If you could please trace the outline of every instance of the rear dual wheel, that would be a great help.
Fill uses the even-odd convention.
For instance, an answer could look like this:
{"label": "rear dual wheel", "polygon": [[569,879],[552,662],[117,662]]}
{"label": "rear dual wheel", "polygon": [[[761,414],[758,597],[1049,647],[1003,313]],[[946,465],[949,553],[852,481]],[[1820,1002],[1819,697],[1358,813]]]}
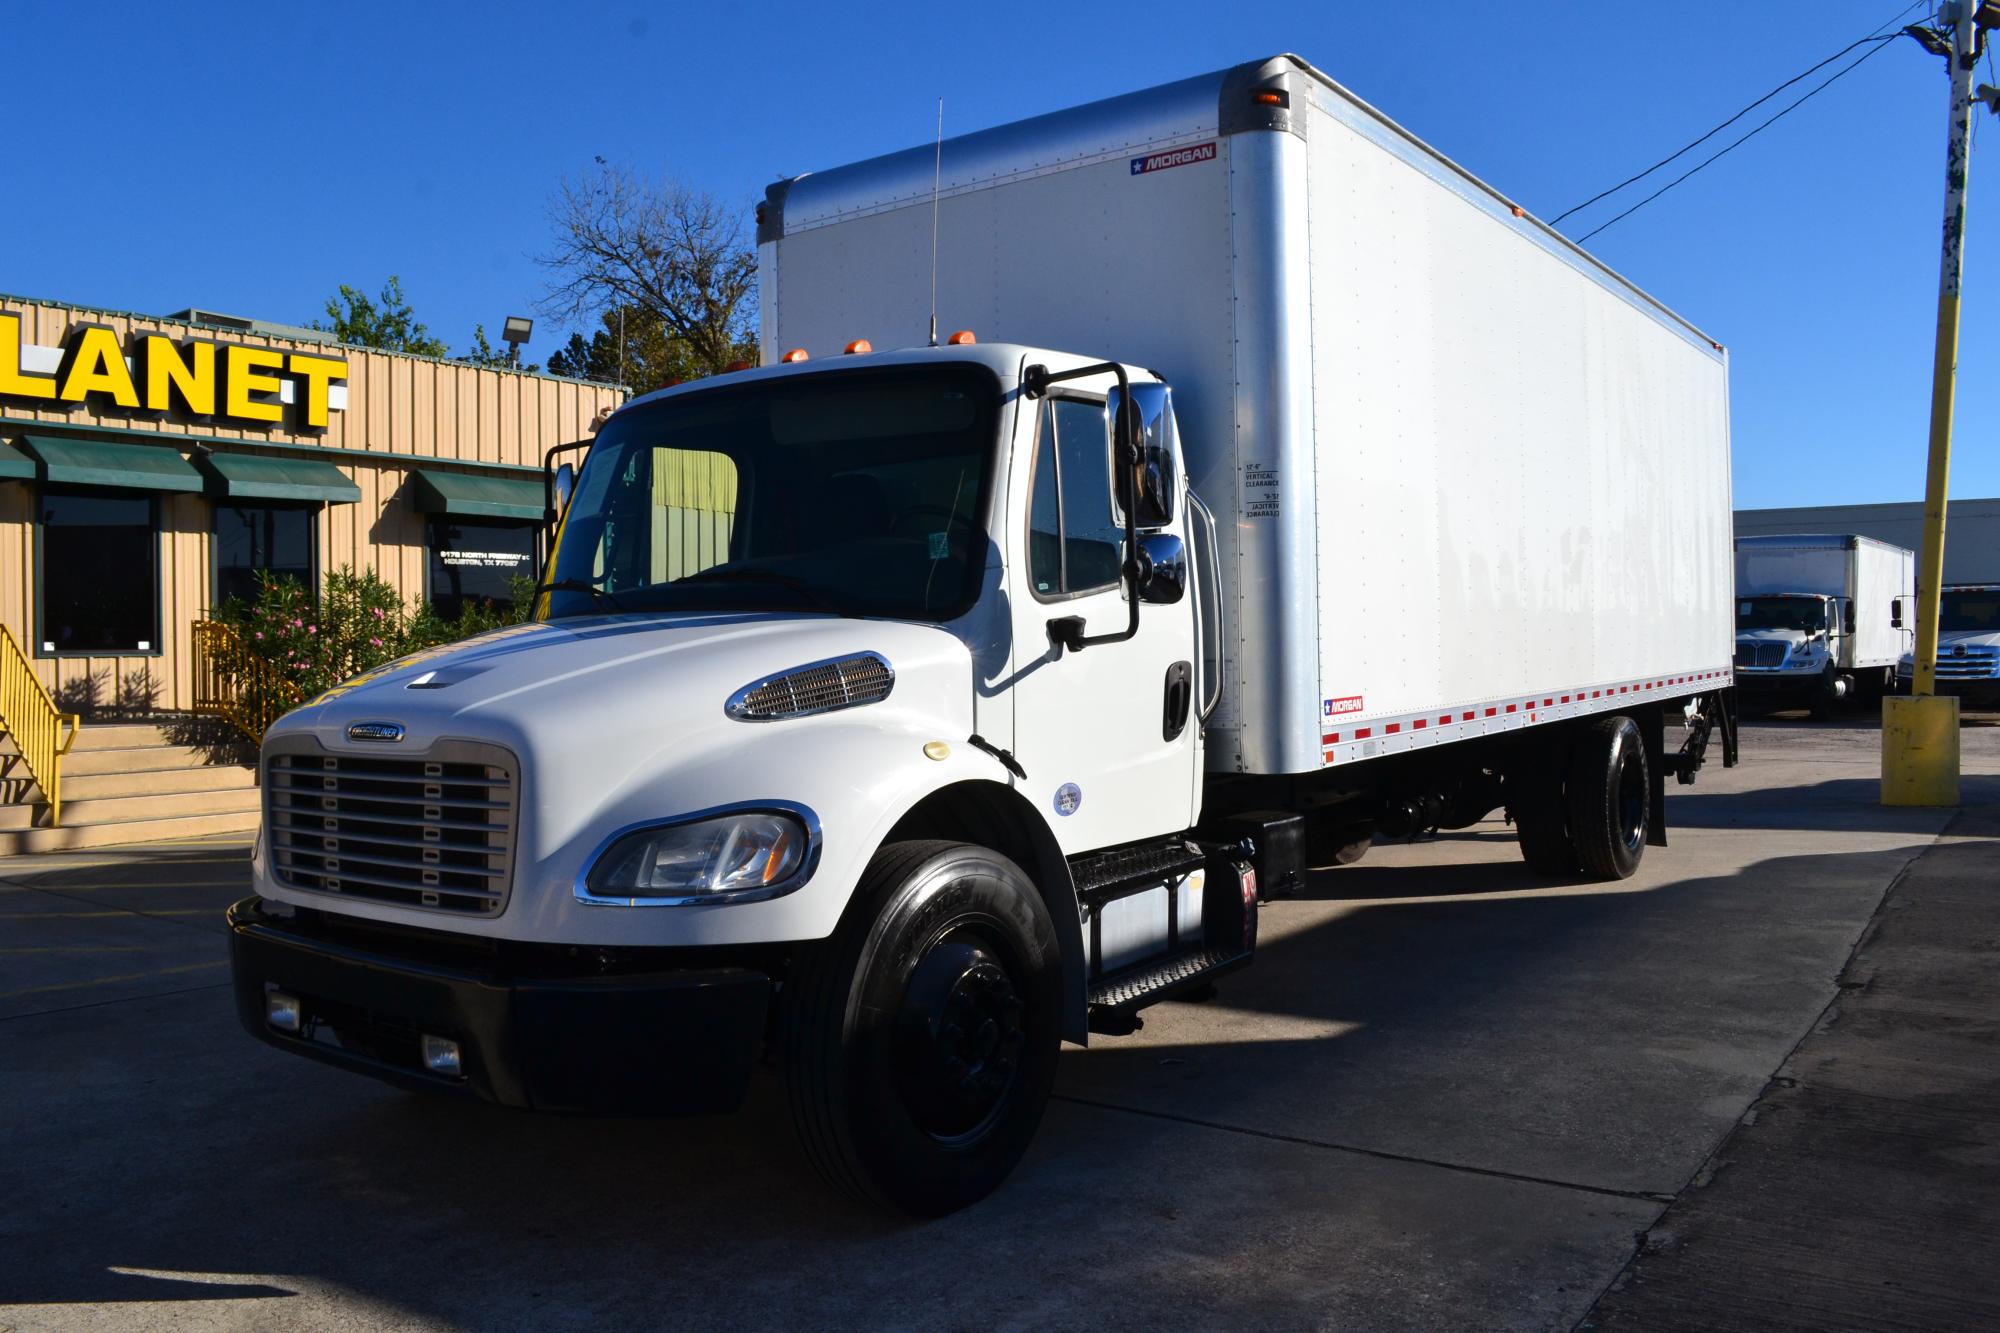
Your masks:
{"label": "rear dual wheel", "polygon": [[890,844],[876,854],[856,891],[856,898],[833,937],[808,949],[787,986],[781,1041],[789,1099],[805,1155],[828,1182],[851,1195],[920,1215],[943,1215],[989,1194],[1013,1170],[1035,1133],[1052,1087],[1060,1042],[1061,966],[1055,931],[1040,894],[1011,859],[965,844],[926,841]]}
{"label": "rear dual wheel", "polygon": [[1509,781],[1516,788],[1509,801],[1523,857],[1536,871],[1553,875],[1580,873],[1593,880],[1622,880],[1635,872],[1642,858],[1649,830],[1652,778],[1642,733],[1631,717],[1614,716],[1596,719],[1574,732],[1566,753],[1559,748],[1517,766]]}

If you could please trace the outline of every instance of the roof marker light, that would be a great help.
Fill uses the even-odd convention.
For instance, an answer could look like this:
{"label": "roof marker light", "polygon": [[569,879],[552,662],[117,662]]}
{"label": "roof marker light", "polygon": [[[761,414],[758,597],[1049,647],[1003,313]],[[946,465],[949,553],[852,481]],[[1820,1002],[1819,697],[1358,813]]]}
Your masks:
{"label": "roof marker light", "polygon": [[725,373],[733,373],[747,370],[751,368],[751,363],[746,360],[738,360],[728,364],[725,368]]}
{"label": "roof marker light", "polygon": [[1285,104],[1285,98],[1283,93],[1271,90],[1259,90],[1253,94],[1253,101],[1259,104],[1266,105],[1281,106]]}
{"label": "roof marker light", "polygon": [[788,364],[809,360],[809,354],[805,348],[794,348],[784,353],[780,359],[781,363]]}
{"label": "roof marker light", "polygon": [[977,340],[975,334],[970,330],[961,330],[951,333],[947,339],[947,345],[956,346],[976,344]]}
{"label": "roof marker light", "polygon": [[845,346],[844,353],[850,355],[871,353],[873,350],[871,342],[865,338],[861,338],[852,341]]}

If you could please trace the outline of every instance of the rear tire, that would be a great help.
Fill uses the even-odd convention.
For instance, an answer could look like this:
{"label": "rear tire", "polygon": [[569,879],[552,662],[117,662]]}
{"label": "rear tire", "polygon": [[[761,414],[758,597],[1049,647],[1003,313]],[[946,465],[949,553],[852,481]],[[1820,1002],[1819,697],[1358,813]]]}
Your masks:
{"label": "rear tire", "polygon": [[1516,827],[1517,839],[1523,859],[1535,872],[1552,876],[1572,876],[1579,868],[1568,826],[1565,806],[1562,756],[1558,754],[1553,761],[1540,755],[1508,771],[1508,811]]}
{"label": "rear tire", "polygon": [[1643,856],[1649,825],[1651,796],[1649,762],[1640,728],[1629,716],[1598,718],[1583,728],[1575,746],[1567,794],[1570,834],[1580,870],[1593,880],[1625,879],[1635,872]]}
{"label": "rear tire", "polygon": [[789,982],[781,1028],[781,1055],[795,1127],[808,1160],[829,1183],[850,1195],[920,1215],[941,1216],[980,1199],[1001,1184],[1020,1159],[1036,1131],[1053,1084],[1060,1041],[1061,969],[1059,944],[1042,897],[1016,864],[993,851],[965,844],[927,841],[889,844],[875,854],[835,935],[807,949]]}

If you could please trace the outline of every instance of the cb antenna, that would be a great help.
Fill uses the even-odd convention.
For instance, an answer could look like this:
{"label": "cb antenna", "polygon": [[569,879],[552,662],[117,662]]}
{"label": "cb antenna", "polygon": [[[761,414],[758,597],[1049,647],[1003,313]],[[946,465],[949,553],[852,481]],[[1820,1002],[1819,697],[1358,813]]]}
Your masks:
{"label": "cb antenna", "polygon": [[938,347],[937,291],[939,197],[941,182],[941,165],[943,100],[940,96],[937,107],[937,126],[935,143],[933,197],[933,221],[929,334],[929,347]]}

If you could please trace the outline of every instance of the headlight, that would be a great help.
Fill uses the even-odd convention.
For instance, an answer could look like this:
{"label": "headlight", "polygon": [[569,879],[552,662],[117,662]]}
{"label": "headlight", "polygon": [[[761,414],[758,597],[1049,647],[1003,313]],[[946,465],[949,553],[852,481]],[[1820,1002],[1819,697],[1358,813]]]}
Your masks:
{"label": "headlight", "polygon": [[689,822],[641,829],[622,836],[605,848],[586,871],[584,885],[588,898],[641,904],[658,901],[725,901],[774,896],[796,886],[807,866],[813,843],[804,822],[792,815],[773,811],[746,811]]}

